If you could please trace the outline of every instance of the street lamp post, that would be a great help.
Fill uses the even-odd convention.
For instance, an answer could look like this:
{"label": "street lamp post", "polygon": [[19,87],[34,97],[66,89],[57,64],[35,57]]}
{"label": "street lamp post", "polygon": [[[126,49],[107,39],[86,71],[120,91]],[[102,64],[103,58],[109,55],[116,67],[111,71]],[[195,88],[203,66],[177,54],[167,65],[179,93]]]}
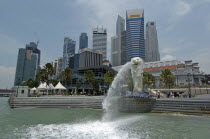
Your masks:
{"label": "street lamp post", "polygon": [[205,76],[206,80],[206,89],[208,95],[207,83],[207,78],[208,80],[207,76],[208,75]]}
{"label": "street lamp post", "polygon": [[196,90],[196,86],[195,79],[196,77],[193,72],[193,78],[194,90],[195,95],[197,93]]}
{"label": "street lamp post", "polygon": [[19,91],[20,79],[21,78],[18,78],[17,87],[18,85],[16,93],[16,98],[18,95]]}
{"label": "street lamp post", "polygon": [[190,73],[187,74],[188,78],[188,84],[189,90],[188,93],[190,99],[191,97],[191,89],[189,77]]}

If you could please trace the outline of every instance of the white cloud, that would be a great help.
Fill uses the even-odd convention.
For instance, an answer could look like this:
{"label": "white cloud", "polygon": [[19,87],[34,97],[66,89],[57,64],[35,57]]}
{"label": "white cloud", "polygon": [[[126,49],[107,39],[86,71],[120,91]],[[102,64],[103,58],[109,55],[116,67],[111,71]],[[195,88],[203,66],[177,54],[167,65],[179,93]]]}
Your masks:
{"label": "white cloud", "polygon": [[175,8],[177,16],[178,15],[179,16],[183,16],[189,13],[191,9],[191,5],[190,4],[185,2],[181,0],[177,1],[177,4]]}
{"label": "white cloud", "polygon": [[11,88],[13,86],[15,74],[15,67],[0,66],[0,88]]}
{"label": "white cloud", "polygon": [[205,50],[200,50],[200,51],[196,53],[198,54],[194,56],[193,60],[196,62],[198,62],[201,68],[200,70],[203,71],[208,74],[210,73],[210,59],[209,61],[210,57],[209,53],[210,55],[210,50],[208,49],[203,49]]}
{"label": "white cloud", "polygon": [[171,55],[166,55],[160,59],[163,61],[167,61],[174,60],[177,58]]}
{"label": "white cloud", "polygon": [[164,48],[160,51],[163,53],[171,53],[176,51],[176,49],[172,48]]}

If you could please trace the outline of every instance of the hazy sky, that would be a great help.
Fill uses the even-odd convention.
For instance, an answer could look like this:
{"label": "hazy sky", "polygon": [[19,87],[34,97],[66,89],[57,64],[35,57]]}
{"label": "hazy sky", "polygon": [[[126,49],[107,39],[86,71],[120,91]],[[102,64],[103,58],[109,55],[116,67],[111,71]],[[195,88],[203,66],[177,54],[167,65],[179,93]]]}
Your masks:
{"label": "hazy sky", "polygon": [[18,48],[25,47],[25,44],[34,41],[40,41],[39,48],[41,51],[41,61],[42,65],[55,59],[62,56],[63,40],[64,36],[68,36],[75,40],[78,49],[78,43],[80,32],[87,32],[89,37],[89,46],[91,46],[92,37],[91,32],[92,28],[98,26],[96,25],[107,27],[108,31],[108,48],[110,51],[110,40],[111,36],[115,35],[115,28],[117,16],[118,14],[125,18],[126,9],[131,9],[144,8],[145,12],[145,25],[147,21],[156,21],[158,33],[160,51],[162,60],[176,59],[182,61],[191,59],[196,62],[200,62],[201,70],[210,73],[210,0],[0,0],[0,88],[9,88],[13,85],[18,52]]}

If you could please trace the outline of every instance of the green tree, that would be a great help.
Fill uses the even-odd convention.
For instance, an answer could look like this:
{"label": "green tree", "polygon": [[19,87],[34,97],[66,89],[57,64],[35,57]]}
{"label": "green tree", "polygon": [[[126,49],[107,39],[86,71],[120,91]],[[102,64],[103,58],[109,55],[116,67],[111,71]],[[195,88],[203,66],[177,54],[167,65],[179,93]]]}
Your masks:
{"label": "green tree", "polygon": [[51,77],[54,73],[54,69],[52,64],[50,63],[46,63],[48,64],[45,64],[44,68],[40,70],[41,71],[37,74],[36,79],[39,81],[45,82],[49,83],[50,79],[50,75]]}
{"label": "green tree", "polygon": [[92,83],[95,79],[95,75],[93,71],[92,70],[88,70],[84,75],[85,81],[89,82],[87,83]]}
{"label": "green tree", "polygon": [[51,63],[47,63],[46,65],[45,63],[44,69],[46,69],[47,75],[50,76],[54,75],[54,69],[52,64]]}
{"label": "green tree", "polygon": [[29,79],[21,84],[21,86],[28,86],[29,88],[38,87],[38,85],[39,85],[37,81],[30,78],[31,79]]}
{"label": "green tree", "polygon": [[114,79],[115,75],[115,73],[111,71],[109,71],[105,73],[104,76],[104,81],[110,85]]}
{"label": "green tree", "polygon": [[78,80],[76,80],[76,93],[78,96],[78,90],[81,86],[82,85],[80,81]]}
{"label": "green tree", "polygon": [[46,82],[48,80],[48,76],[47,71],[46,69],[41,69],[39,73],[36,75],[36,79],[39,81]]}
{"label": "green tree", "polygon": [[155,75],[154,77],[151,73],[145,72],[143,74],[143,83],[145,88],[147,88],[151,86],[151,85],[155,85]]}
{"label": "green tree", "polygon": [[162,83],[166,84],[164,85],[169,88],[169,92],[170,90],[170,88],[174,85],[175,79],[174,75],[173,75],[169,69],[165,69],[164,71],[163,69],[160,75],[160,80],[164,82]]}
{"label": "green tree", "polygon": [[57,80],[52,79],[48,82],[52,83],[53,86],[56,86],[58,82]]}
{"label": "green tree", "polygon": [[66,86],[67,84],[67,82],[72,80],[73,78],[73,73],[71,69],[70,68],[66,68],[61,74],[61,78],[65,81]]}
{"label": "green tree", "polygon": [[97,95],[99,91],[99,81],[98,80],[95,80],[91,83],[92,85],[93,90]]}
{"label": "green tree", "polygon": [[98,92],[99,90],[99,80],[98,82],[95,78],[95,75],[93,71],[92,70],[88,70],[84,75],[85,81],[87,81],[92,87],[94,92]]}

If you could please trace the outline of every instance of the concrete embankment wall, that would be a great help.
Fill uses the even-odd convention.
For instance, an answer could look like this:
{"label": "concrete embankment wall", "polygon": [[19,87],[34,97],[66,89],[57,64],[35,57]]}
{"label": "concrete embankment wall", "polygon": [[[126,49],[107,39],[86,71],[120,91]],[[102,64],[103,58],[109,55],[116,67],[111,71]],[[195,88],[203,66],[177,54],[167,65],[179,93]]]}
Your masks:
{"label": "concrete embankment wall", "polygon": [[156,102],[152,110],[152,112],[165,113],[175,112],[187,114],[210,114],[210,100],[176,100],[170,99],[172,100],[156,100]]}
{"label": "concrete embankment wall", "polygon": [[104,97],[91,97],[86,96],[88,97],[24,97],[16,97],[11,100],[10,99],[10,104],[11,108],[31,107],[49,108],[51,107],[54,108],[89,108],[98,109],[102,109],[102,102],[104,98]]}
{"label": "concrete embankment wall", "polygon": [[[151,107],[151,112],[160,113],[172,113],[170,112],[189,114],[210,114],[210,100],[192,100],[168,99],[152,100],[146,101],[145,99],[133,98],[123,98],[120,102],[121,108],[120,106],[120,111],[125,112],[150,112],[148,111]],[[19,98],[15,98],[10,101],[11,108],[32,107],[53,108],[87,108],[98,109],[102,109],[102,103],[105,97],[103,96],[96,96],[98,97],[90,96],[81,97],[77,96],[74,96],[70,97],[35,97]]]}

